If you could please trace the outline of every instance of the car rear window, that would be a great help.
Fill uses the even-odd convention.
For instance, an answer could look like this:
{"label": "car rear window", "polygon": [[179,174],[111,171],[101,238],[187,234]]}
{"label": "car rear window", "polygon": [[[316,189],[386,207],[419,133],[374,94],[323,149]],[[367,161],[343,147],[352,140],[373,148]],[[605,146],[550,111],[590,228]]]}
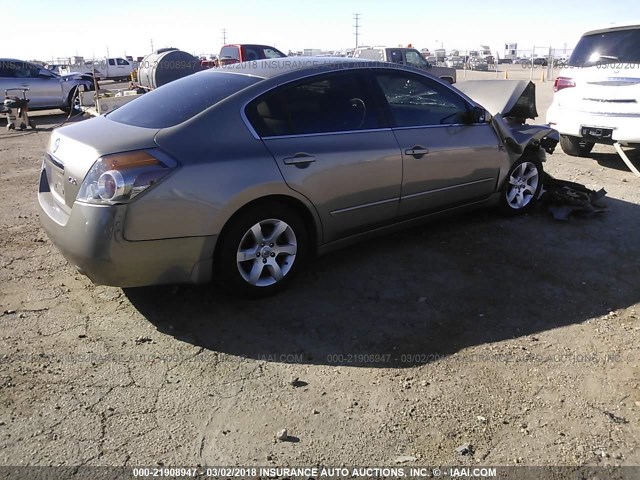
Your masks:
{"label": "car rear window", "polygon": [[228,47],[223,47],[220,52],[220,57],[223,58],[233,58],[239,60],[240,56],[239,55],[239,48],[236,46],[226,46]]}
{"label": "car rear window", "polygon": [[640,63],[640,29],[628,29],[624,30],[610,31],[584,36],[580,39],[569,60],[569,65],[578,67],[612,63]]}
{"label": "car rear window", "polygon": [[231,95],[261,80],[261,78],[238,74],[208,70],[208,71],[191,75],[165,85],[121,106],[107,116],[110,120],[129,125],[150,128],[165,128],[184,122]]}

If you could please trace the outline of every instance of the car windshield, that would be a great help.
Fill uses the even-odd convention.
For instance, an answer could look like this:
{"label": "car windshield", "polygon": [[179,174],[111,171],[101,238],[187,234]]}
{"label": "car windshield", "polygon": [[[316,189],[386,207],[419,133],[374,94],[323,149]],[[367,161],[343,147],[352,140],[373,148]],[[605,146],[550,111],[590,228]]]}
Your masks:
{"label": "car windshield", "polygon": [[569,65],[574,66],[590,66],[608,63],[640,63],[640,29],[619,30],[603,32],[591,35],[583,36],[578,43],[569,60]]}
{"label": "car windshield", "polygon": [[108,115],[109,119],[119,123],[135,126],[150,128],[165,128],[184,122],[231,95],[261,80],[261,78],[231,73],[208,70],[209,71],[194,74],[172,82],[148,93],[118,108]]}

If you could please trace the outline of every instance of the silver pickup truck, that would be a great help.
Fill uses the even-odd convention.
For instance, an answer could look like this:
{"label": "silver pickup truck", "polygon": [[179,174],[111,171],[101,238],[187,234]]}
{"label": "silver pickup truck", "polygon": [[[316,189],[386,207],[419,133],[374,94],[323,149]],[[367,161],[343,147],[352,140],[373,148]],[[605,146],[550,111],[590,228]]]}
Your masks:
{"label": "silver pickup truck", "polygon": [[[67,112],[74,107],[73,100],[78,97],[74,94],[77,90],[86,91],[94,89],[93,78],[89,75],[81,74],[59,75],[39,65],[21,60],[0,58],[0,95],[4,95],[4,91],[8,89],[28,89],[26,96],[29,101],[29,110],[56,109],[61,109]],[[9,95],[16,95],[21,92],[13,91]]]}
{"label": "silver pickup truck", "polygon": [[353,57],[400,64],[419,68],[427,71],[433,75],[453,84],[457,81],[456,69],[445,67],[435,66],[429,63],[422,55],[419,51],[413,48],[391,47],[363,47],[355,50]]}

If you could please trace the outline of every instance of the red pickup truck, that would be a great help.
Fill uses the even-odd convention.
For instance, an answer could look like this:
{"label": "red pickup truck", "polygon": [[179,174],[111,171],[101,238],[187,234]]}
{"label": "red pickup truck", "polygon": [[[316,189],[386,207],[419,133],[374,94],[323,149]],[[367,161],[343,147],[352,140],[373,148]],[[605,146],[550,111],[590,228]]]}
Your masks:
{"label": "red pickup truck", "polygon": [[265,59],[286,57],[286,55],[274,47],[265,45],[247,44],[227,44],[222,47],[219,56],[219,65],[222,66],[235,63]]}

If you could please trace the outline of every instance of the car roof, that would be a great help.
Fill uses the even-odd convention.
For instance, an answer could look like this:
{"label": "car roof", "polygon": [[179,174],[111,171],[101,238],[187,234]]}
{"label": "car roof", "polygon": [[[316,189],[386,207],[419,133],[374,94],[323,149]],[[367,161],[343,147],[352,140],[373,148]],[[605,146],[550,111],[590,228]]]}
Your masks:
{"label": "car roof", "polygon": [[[218,70],[255,76],[265,79],[271,78],[291,72],[298,71],[307,71],[311,72],[319,70],[338,70],[343,67],[346,68],[364,68],[372,66],[380,66],[381,62],[357,58],[337,57],[318,57],[312,56],[306,57],[301,56],[297,57],[285,57],[252,61],[232,64],[222,67]],[[399,66],[391,64],[396,68]]]}
{"label": "car roof", "polygon": [[222,48],[231,46],[240,47],[249,47],[270,48],[277,48],[270,45],[260,44],[238,43],[240,44],[229,44],[223,45],[223,47]]}
{"label": "car roof", "polygon": [[586,36],[601,33],[619,30],[640,29],[640,21],[633,21],[635,22],[630,22],[614,24],[611,24],[607,26],[591,30],[584,33],[583,36]]}

